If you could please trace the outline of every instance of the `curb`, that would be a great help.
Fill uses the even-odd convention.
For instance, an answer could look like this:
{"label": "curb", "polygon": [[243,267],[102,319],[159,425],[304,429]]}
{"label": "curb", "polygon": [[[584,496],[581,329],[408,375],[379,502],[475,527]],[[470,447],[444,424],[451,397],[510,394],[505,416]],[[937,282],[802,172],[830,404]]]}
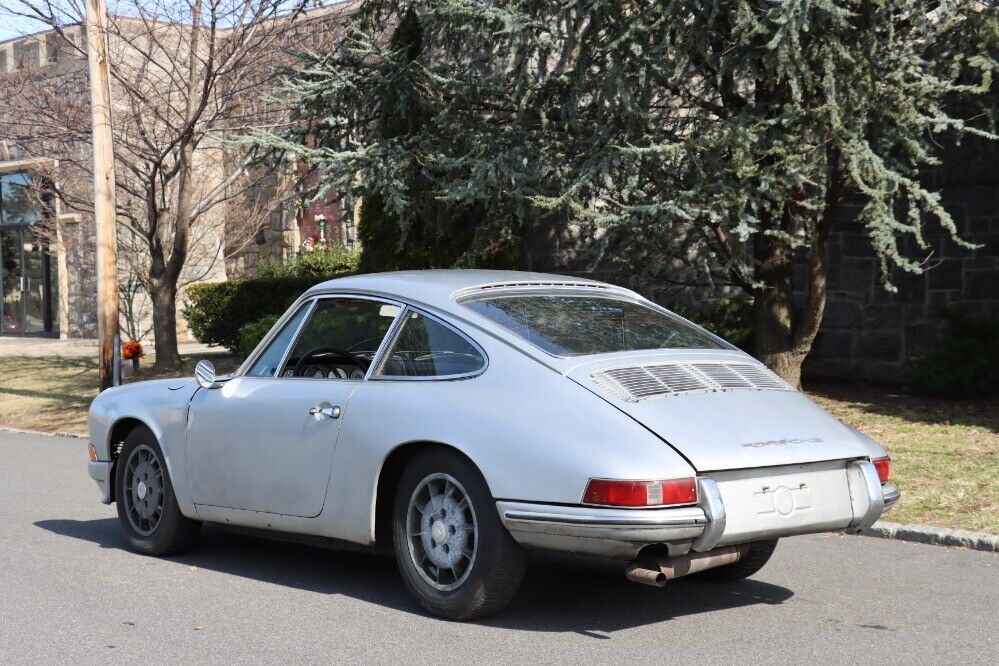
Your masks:
{"label": "curb", "polygon": [[64,432],[50,432],[16,428],[4,426],[0,426],[0,432],[4,432],[8,433],[52,437],[59,437],[81,439],[88,439],[88,435],[84,433]]}
{"label": "curb", "polygon": [[926,544],[968,548],[973,550],[989,552],[999,552],[999,535],[955,529],[943,528],[929,526],[878,521],[872,527],[862,530],[860,534],[873,537],[892,539]]}

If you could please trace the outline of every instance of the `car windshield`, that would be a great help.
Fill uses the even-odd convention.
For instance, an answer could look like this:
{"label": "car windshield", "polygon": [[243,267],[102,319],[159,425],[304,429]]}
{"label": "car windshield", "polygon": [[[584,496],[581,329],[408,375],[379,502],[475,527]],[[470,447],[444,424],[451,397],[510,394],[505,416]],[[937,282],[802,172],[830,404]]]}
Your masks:
{"label": "car windshield", "polygon": [[575,356],[635,350],[674,349],[726,349],[727,345],[708,333],[674,316],[638,303],[605,296],[566,294],[536,294],[504,295],[463,301],[463,304],[544,351],[555,356]]}

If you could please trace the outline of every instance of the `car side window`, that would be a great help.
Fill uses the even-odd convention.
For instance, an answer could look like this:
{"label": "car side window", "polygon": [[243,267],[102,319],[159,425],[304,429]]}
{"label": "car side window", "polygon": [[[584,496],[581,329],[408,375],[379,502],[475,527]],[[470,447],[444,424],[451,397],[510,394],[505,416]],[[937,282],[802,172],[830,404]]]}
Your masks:
{"label": "car side window", "polygon": [[379,376],[388,377],[441,377],[465,375],[480,371],[485,365],[485,360],[480,351],[464,337],[449,327],[417,311],[408,316],[388,353]]}
{"label": "car side window", "polygon": [[284,354],[291,342],[309,308],[309,303],[304,303],[295,314],[285,325],[280,332],[271,342],[247,373],[248,376],[261,377],[274,376]]}
{"label": "car side window", "polygon": [[344,297],[320,299],[302,328],[279,376],[336,379],[363,379],[384,338],[400,310],[398,306],[366,299]]}

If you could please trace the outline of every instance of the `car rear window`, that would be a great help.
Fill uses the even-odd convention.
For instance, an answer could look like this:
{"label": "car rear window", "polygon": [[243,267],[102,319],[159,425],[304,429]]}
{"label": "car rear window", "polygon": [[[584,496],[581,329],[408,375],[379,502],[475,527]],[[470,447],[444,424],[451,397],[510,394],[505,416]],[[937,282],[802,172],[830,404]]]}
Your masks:
{"label": "car rear window", "polygon": [[636,302],[603,296],[567,294],[515,294],[465,300],[463,304],[547,353],[557,356],[576,356],[635,350],[676,349],[724,349],[730,346],[705,331],[679,318]]}

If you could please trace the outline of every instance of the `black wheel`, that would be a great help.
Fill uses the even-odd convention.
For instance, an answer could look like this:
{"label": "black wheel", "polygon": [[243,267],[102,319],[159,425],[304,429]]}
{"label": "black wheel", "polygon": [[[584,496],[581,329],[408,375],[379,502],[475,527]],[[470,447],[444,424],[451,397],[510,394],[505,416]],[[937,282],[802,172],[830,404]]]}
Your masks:
{"label": "black wheel", "polygon": [[526,565],[526,554],[502,525],[494,501],[480,473],[462,457],[440,450],[430,450],[416,456],[404,471],[395,496],[393,519],[394,551],[404,582],[417,601],[432,614],[452,620],[468,620],[496,613],[510,602],[518,590]]}
{"label": "black wheel", "polygon": [[115,467],[115,496],[120,524],[130,547],[141,553],[158,556],[177,554],[192,548],[200,530],[201,523],[187,518],[180,512],[161,450],[153,434],[145,427],[137,426],[126,436]]}
{"label": "black wheel", "polygon": [[701,576],[707,579],[720,582],[733,582],[749,577],[761,570],[770,559],[776,547],[778,539],[758,542],[752,544],[747,554],[735,563],[719,567],[702,572]]}

